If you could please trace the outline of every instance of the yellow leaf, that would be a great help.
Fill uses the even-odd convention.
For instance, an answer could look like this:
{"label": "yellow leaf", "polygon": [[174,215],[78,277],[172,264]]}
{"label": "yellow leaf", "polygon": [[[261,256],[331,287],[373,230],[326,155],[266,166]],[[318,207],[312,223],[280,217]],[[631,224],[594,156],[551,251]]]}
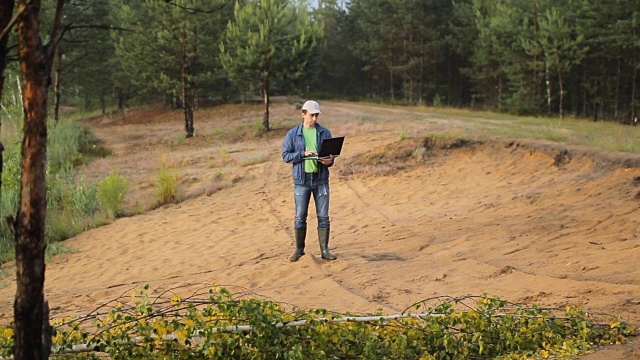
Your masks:
{"label": "yellow leaf", "polygon": [[185,330],[181,330],[177,332],[176,331],[176,335],[179,341],[183,343],[186,341],[187,337],[186,331]]}

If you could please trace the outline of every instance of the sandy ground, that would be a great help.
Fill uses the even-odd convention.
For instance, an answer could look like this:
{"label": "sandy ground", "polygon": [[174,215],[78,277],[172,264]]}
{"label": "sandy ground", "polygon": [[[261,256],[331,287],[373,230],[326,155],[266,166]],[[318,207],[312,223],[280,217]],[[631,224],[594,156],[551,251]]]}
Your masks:
{"label": "sandy ground", "polygon": [[[551,306],[580,305],[591,311],[617,315],[639,325],[640,319],[640,168],[620,166],[601,156],[570,151],[570,157],[557,158],[563,147],[529,142],[491,141],[450,149],[434,149],[420,159],[413,155],[400,169],[376,168],[372,159],[384,158],[402,145],[398,128],[407,126],[410,145],[412,131],[441,130],[451,122],[424,115],[422,128],[416,130],[416,116],[385,115],[394,122],[381,122],[377,115],[365,115],[357,105],[326,103],[324,117],[335,135],[348,135],[344,151],[331,175],[331,248],[339,260],[327,263],[320,258],[315,227],[315,214],[311,206],[306,254],[297,264],[287,261],[293,250],[293,207],[291,167],[281,161],[280,146],[284,132],[298,120],[293,105],[274,105],[273,118],[282,120],[272,136],[259,140],[224,140],[229,152],[213,151],[220,143],[187,142],[158,154],[157,147],[181,132],[179,112],[155,123],[122,119],[92,123],[97,136],[116,152],[113,158],[101,160],[84,170],[89,179],[112,167],[132,176],[132,185],[148,190],[154,181],[133,176],[146,170],[135,157],[148,151],[184,167],[184,193],[210,186],[212,179],[234,179],[229,186],[139,215],[123,218],[65,241],[75,251],[50,261],[46,271],[46,296],[52,307],[52,317],[84,314],[136,287],[167,288],[202,283],[249,289],[260,296],[305,308],[320,307],[343,313],[400,312],[418,301],[436,296],[495,295],[510,301]],[[640,342],[634,339],[627,345],[607,348],[584,358],[593,359],[640,359]],[[15,285],[12,277],[5,278],[0,294],[3,319],[10,318]],[[240,166],[234,154],[266,151],[266,162]],[[223,126],[221,118],[211,115],[195,125],[204,132]],[[209,159],[194,165],[183,159],[196,155]],[[225,166],[212,164],[223,155],[231,159]],[[353,128],[345,119],[351,119],[359,125]],[[251,108],[250,114],[259,114],[260,108]],[[362,172],[351,173],[359,164]]]}

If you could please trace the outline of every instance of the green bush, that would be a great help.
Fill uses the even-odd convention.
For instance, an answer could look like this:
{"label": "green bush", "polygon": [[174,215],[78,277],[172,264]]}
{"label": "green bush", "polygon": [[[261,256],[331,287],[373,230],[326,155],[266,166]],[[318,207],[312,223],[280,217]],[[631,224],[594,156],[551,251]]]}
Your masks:
{"label": "green bush", "polygon": [[[46,174],[47,190],[47,221],[45,229],[45,239],[50,244],[56,241],[63,240],[96,225],[95,213],[99,209],[96,186],[86,185],[84,179],[76,180],[74,166],[87,162],[94,157],[110,155],[110,151],[97,143],[93,136],[92,132],[80,126],[75,121],[65,120],[57,123],[50,121],[48,125],[47,164]],[[3,130],[5,151],[3,152],[2,193],[0,204],[0,218],[5,219],[16,214],[19,206],[21,167],[21,144],[19,130],[21,119],[17,117],[3,125]],[[0,263],[10,260],[14,255],[14,237],[7,221],[0,221]],[[52,246],[47,248],[48,256],[53,251],[58,247]]]}
{"label": "green bush", "polygon": [[61,169],[69,169],[73,168],[74,159],[78,156],[83,139],[82,138],[85,134],[75,121],[61,121],[57,123],[49,121],[48,126],[47,164],[55,173]]}
{"label": "green bush", "polygon": [[174,202],[178,200],[178,176],[176,175],[174,170],[166,168],[162,168],[156,173],[157,183],[157,200],[160,205]]}
{"label": "green bush", "polygon": [[7,217],[16,215],[19,204],[21,165],[20,143],[14,142],[10,143],[8,142],[4,144],[6,148],[3,154],[4,165],[2,175],[2,189],[0,203],[0,263],[6,262],[14,257],[14,236],[7,221]]}
{"label": "green bush", "polygon": [[442,108],[442,100],[439,94],[436,94],[433,99],[433,106],[438,109],[441,108]]}
{"label": "green bush", "polygon": [[97,188],[97,197],[101,210],[110,216],[116,217],[122,215],[122,204],[127,191],[128,178],[121,176],[116,172],[111,172],[107,177],[99,182]]}
{"label": "green bush", "polygon": [[407,135],[407,131],[405,127],[402,127],[400,132],[399,139],[401,141],[406,139]]}

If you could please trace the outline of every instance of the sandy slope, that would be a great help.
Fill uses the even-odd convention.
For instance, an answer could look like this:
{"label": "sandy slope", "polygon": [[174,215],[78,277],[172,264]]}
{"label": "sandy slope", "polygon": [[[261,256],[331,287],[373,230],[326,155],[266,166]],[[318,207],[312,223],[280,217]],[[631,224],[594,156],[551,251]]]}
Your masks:
{"label": "sandy slope", "polygon": [[[523,303],[559,306],[568,304],[585,306],[589,311],[612,313],[640,324],[640,190],[640,168],[618,167],[596,156],[583,156],[576,152],[563,163],[553,165],[561,148],[500,141],[432,152],[422,161],[411,161],[408,167],[383,175],[374,174],[345,176],[346,165],[372,158],[365,153],[398,144],[398,130],[379,127],[372,132],[352,131],[346,125],[334,123],[335,127],[349,134],[344,154],[332,174],[332,239],[330,245],[339,260],[329,263],[320,259],[312,211],[306,254],[298,263],[287,262],[293,250],[292,220],[293,206],[289,166],[280,160],[279,138],[268,140],[268,160],[260,164],[226,169],[223,178],[235,177],[236,183],[209,196],[203,195],[141,215],[120,219],[109,225],[88,231],[66,242],[76,251],[47,265],[46,296],[53,308],[52,316],[85,314],[104,303],[145,284],[161,290],[187,284],[210,283],[246,288],[261,296],[303,307],[321,307],[340,312],[401,312],[416,301],[440,295],[488,294]],[[121,152],[116,154],[122,158],[137,156],[131,149],[145,142],[144,138],[126,142],[118,131],[132,132],[131,124],[112,123],[96,126],[96,134]],[[640,358],[636,342],[594,354],[592,358]],[[15,286],[9,277],[0,292],[0,308],[6,320],[10,315]],[[348,118],[359,111],[357,107],[336,104],[325,116]],[[289,107],[281,106],[279,117],[296,116]],[[201,144],[183,151],[204,151],[213,145]],[[443,121],[434,119],[429,126],[435,129],[442,127]],[[199,182],[209,181],[205,171],[200,171]]]}

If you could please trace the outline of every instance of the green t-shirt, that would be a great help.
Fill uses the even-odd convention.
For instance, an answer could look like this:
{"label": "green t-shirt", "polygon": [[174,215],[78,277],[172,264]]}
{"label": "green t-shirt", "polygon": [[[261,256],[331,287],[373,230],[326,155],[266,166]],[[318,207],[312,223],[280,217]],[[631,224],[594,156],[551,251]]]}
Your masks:
{"label": "green t-shirt", "polygon": [[[315,127],[311,129],[306,129],[303,127],[302,131],[305,141],[305,150],[317,151],[317,131]],[[313,160],[305,160],[305,173],[317,173],[318,169],[317,161]]]}

